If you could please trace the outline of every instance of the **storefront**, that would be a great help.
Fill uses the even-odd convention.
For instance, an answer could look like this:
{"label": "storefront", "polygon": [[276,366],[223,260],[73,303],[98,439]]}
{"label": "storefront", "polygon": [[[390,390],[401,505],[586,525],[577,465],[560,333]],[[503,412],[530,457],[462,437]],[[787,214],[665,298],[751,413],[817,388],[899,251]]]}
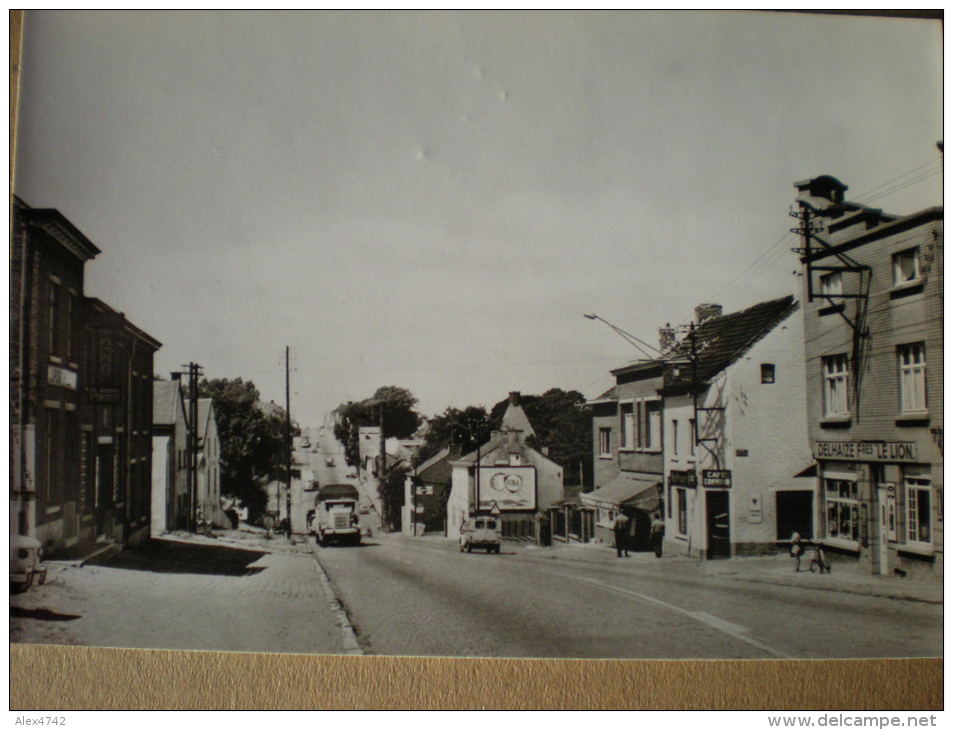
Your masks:
{"label": "storefront", "polygon": [[653,513],[661,508],[661,484],[657,475],[632,472],[621,472],[613,481],[591,492],[580,495],[583,505],[593,510],[593,539],[611,545],[616,544],[612,525],[620,512],[630,519],[629,531],[632,549],[649,549],[650,543],[649,532]]}
{"label": "storefront", "polygon": [[873,441],[816,441],[814,447],[819,467],[820,535],[824,544],[835,551],[855,557],[870,567],[871,572],[883,575],[902,575],[942,569],[942,547],[941,464],[925,463],[917,442]]}

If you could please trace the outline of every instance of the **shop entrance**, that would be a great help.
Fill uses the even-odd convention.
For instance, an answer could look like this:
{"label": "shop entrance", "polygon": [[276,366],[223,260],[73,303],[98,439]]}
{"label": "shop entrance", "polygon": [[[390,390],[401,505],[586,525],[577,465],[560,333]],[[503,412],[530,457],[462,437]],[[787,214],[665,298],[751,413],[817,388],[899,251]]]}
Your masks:
{"label": "shop entrance", "polygon": [[731,551],[730,546],[729,491],[706,491],[706,508],[708,543],[707,555],[709,559],[730,557]]}
{"label": "shop entrance", "polygon": [[809,490],[798,490],[796,491],[780,491],[776,493],[777,535],[776,540],[790,540],[793,533],[797,532],[803,539],[810,540],[814,538],[813,524],[814,502],[814,493]]}

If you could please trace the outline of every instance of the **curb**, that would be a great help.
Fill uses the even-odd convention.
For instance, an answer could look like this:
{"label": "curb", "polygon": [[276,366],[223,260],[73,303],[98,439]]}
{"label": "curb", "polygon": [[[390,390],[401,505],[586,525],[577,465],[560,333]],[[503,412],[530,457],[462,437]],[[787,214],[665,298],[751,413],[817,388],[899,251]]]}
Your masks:
{"label": "curb", "polygon": [[901,601],[906,601],[937,605],[943,605],[943,600],[926,597],[893,594],[886,592],[849,587],[841,585],[835,586],[819,586],[803,584],[798,584],[765,578],[719,574],[714,574],[709,577],[717,577],[742,582],[773,585],[818,591],[835,592]]}
{"label": "curb", "polygon": [[356,634],[344,608],[343,602],[338,598],[324,569],[320,562],[315,544],[309,540],[315,566],[323,592],[328,603],[329,608],[336,619],[342,633],[342,643],[343,653],[347,655],[365,655],[357,639]]}

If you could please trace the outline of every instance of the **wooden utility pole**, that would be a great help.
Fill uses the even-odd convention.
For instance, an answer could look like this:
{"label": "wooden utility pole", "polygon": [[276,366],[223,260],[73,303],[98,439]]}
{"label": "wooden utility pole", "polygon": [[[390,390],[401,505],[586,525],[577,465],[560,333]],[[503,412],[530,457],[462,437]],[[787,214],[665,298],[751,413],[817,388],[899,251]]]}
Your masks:
{"label": "wooden utility pole", "polygon": [[292,429],[290,410],[290,346],[286,346],[286,434],[287,438],[286,459],[287,475],[286,494],[287,535],[290,541],[292,532],[291,521],[291,495],[292,463],[293,442]]}
{"label": "wooden utility pole", "polygon": [[198,431],[198,379],[204,369],[198,363],[190,362],[187,366],[189,381],[188,385],[189,399],[189,405],[186,442],[188,467],[187,489],[189,504],[188,526],[190,532],[196,532],[198,527],[197,480],[199,440]]}

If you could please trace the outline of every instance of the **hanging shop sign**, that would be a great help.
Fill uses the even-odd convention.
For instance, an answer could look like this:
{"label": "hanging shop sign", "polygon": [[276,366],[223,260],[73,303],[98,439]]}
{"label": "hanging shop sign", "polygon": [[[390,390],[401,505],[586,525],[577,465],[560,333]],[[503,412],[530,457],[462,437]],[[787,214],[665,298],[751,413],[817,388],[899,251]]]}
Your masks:
{"label": "hanging shop sign", "polygon": [[695,488],[697,485],[697,477],[694,470],[687,470],[683,471],[679,470],[672,470],[669,474],[669,486],[675,486]]}
{"label": "hanging shop sign", "polygon": [[705,469],[702,473],[702,482],[704,487],[709,488],[730,488],[732,485],[732,474],[731,470]]}
{"label": "hanging shop sign", "polygon": [[815,441],[814,456],[818,459],[835,459],[866,461],[904,462],[917,462],[916,444],[912,442],[866,441]]}

